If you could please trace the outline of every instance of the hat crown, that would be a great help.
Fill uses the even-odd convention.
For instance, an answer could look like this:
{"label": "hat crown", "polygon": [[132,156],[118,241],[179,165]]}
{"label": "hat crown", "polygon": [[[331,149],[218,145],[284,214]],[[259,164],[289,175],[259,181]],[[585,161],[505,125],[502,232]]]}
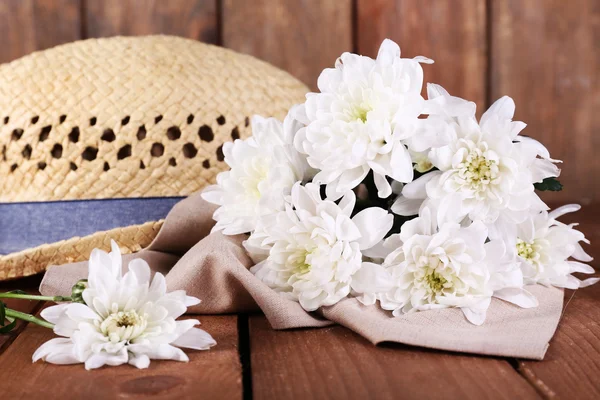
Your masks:
{"label": "hat crown", "polygon": [[224,169],[222,146],[224,142],[249,136],[249,118],[255,114],[283,118],[291,105],[302,101],[308,88],[288,74],[253,57],[187,39],[165,36],[121,37],[80,41],[30,55],[0,67],[0,202],[40,201],[132,197],[187,196],[212,182],[217,173]]}

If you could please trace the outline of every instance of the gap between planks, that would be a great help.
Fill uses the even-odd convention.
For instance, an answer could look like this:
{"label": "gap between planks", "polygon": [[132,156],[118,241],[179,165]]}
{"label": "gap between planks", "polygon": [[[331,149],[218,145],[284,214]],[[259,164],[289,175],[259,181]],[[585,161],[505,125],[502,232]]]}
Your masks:
{"label": "gap between planks", "polygon": [[242,396],[243,400],[252,400],[253,396],[252,385],[251,358],[249,323],[249,318],[248,314],[240,314],[238,317],[238,331],[239,345],[238,349],[242,371]]}

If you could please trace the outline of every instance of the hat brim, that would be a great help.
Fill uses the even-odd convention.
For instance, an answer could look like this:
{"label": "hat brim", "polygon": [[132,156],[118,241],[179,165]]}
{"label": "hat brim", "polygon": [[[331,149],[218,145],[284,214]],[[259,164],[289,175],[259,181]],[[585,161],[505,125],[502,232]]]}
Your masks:
{"label": "hat brim", "polygon": [[50,266],[88,260],[92,250],[98,248],[108,251],[110,250],[110,241],[115,239],[124,254],[136,252],[150,245],[158,233],[163,224],[164,220],[159,220],[137,225],[127,226],[99,232],[83,237],[75,237],[50,244],[46,244],[18,252],[0,256],[0,282],[34,275],[43,272]]}

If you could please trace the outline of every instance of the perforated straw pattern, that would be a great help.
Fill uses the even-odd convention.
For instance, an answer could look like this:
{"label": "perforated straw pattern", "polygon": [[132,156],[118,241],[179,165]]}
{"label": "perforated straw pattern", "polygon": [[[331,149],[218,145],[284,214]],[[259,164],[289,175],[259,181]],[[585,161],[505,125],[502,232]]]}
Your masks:
{"label": "perforated straw pattern", "polygon": [[[0,67],[0,202],[41,201],[135,197],[186,196],[213,182],[217,173],[226,168],[223,158],[222,144],[232,139],[247,137],[250,133],[249,120],[253,114],[283,118],[292,105],[303,101],[308,89],[289,74],[255,58],[225,49],[181,38],[165,36],[121,37],[80,41],[33,54]],[[0,280],[35,274],[52,265],[88,259],[92,248],[109,249],[110,239],[115,239],[125,252],[136,251],[148,245],[156,235],[161,223],[151,222],[143,225],[127,227],[46,245],[0,257]]]}
{"label": "perforated straw pattern", "polygon": [[164,36],[94,39],[61,46],[31,55],[0,67],[0,202],[73,199],[188,195],[206,186],[224,167],[222,149],[223,142],[250,134],[249,119],[254,114],[283,118],[291,105],[303,101],[307,88],[288,74],[262,61],[221,48],[186,39]]}

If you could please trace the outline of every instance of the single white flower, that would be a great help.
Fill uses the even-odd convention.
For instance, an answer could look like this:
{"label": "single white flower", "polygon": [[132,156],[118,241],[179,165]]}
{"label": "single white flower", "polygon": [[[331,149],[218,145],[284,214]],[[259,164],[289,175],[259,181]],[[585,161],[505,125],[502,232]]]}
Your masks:
{"label": "single white flower", "polygon": [[283,123],[273,118],[266,119],[255,115],[252,120],[252,136],[245,140],[238,139],[223,145],[224,160],[231,169],[217,175],[217,184],[206,188],[201,196],[207,201],[220,206],[212,216],[217,222],[213,230],[223,230],[223,234],[232,235],[254,231],[258,217],[283,208],[283,196],[288,193],[294,183],[309,178],[310,172],[306,159],[292,147],[293,136],[301,125],[291,117],[287,117]]}
{"label": "single white flower", "polygon": [[[501,240],[487,242],[487,229],[481,221],[477,221],[466,227],[462,227],[457,223],[449,222],[444,224],[438,229],[436,221],[429,208],[424,208],[420,216],[404,224],[399,235],[400,242],[399,247],[387,256],[382,266],[364,271],[363,282],[370,282],[362,288],[359,299],[368,305],[378,299],[383,309],[392,311],[395,316],[411,312],[451,307],[459,307],[471,323],[478,325],[483,323],[492,297],[496,297],[516,304],[525,308],[537,306],[537,300],[529,293],[523,289],[523,278],[515,258],[505,248]],[[372,292],[379,289],[379,293]]]}
{"label": "single white flower", "polygon": [[382,44],[376,59],[349,53],[345,53],[338,59],[334,68],[324,69],[318,80],[319,93],[309,93],[304,104],[294,110],[294,117],[304,125],[297,133],[294,143],[298,151],[307,155],[308,163],[319,171],[314,178],[315,182],[326,184],[328,197],[334,200],[359,185],[372,169],[379,197],[386,198],[393,192],[386,177],[390,177],[399,182],[410,182],[413,178],[413,164],[408,149],[419,152],[445,144],[446,130],[445,124],[439,125],[435,119],[426,120],[418,118],[424,109],[425,101],[421,95],[423,72],[419,62],[430,63],[434,62],[423,57],[412,59],[400,59],[400,47],[387,38]]}
{"label": "single white flower", "polygon": [[450,96],[441,86],[429,84],[428,96],[431,100],[429,112],[436,117],[443,116],[452,128],[452,138],[447,145],[431,149],[427,158],[437,170],[423,176],[404,187],[402,194],[392,207],[392,211],[401,215],[415,215],[426,198],[428,206],[438,209],[440,221],[449,220],[459,221],[467,215],[472,221],[482,220],[492,229],[491,236],[496,237],[495,231],[500,224],[522,222],[532,210],[548,209],[534,191],[534,183],[541,181],[545,178],[558,176],[560,171],[549,157],[548,151],[538,141],[518,135],[526,124],[512,120],[515,109],[513,99],[504,97],[495,102],[477,124],[474,107],[470,115],[461,114],[466,107],[460,108],[460,103],[466,101]]}
{"label": "single white flower", "polygon": [[549,213],[545,211],[533,213],[528,219],[517,225],[516,233],[505,238],[507,245],[515,246],[526,284],[537,284],[575,289],[588,286],[599,281],[599,278],[589,278],[582,281],[570,274],[574,273],[594,274],[595,270],[590,266],[581,262],[589,262],[593,260],[584,250],[579,242],[589,243],[584,234],[574,228],[575,224],[567,225],[557,221],[559,217],[567,213],[578,211],[581,206],[574,204],[570,204],[559,208]]}
{"label": "single white flower", "polygon": [[354,275],[363,267],[363,254],[382,240],[391,228],[393,223],[393,216],[383,209],[374,207],[363,210],[351,218],[356,199],[353,191],[348,191],[337,204],[333,201],[321,198],[319,185],[310,183],[304,186],[297,183],[293,187],[284,210],[262,218],[259,227],[244,244],[249,253],[257,263],[251,270],[257,277],[273,289],[298,302],[306,311],[313,311],[322,306],[333,305],[350,293]]}
{"label": "single white flower", "polygon": [[143,259],[132,260],[129,264],[129,270],[123,277],[121,252],[116,243],[111,241],[112,253],[107,253],[97,249],[92,252],[89,264],[88,287],[82,292],[85,304],[77,303],[61,304],[44,309],[40,316],[54,324],[54,332],[63,338],[55,338],[43,344],[33,355],[34,362],[40,359],[55,364],[67,364],[84,363],[87,370],[109,365],[113,366],[128,363],[138,368],[148,368],[151,359],[189,361],[188,357],[179,347],[206,350],[215,345],[215,341],[207,332],[193,327],[200,322],[192,319],[180,321],[175,320],[185,313],[187,308],[200,302],[197,298],[188,296],[182,290],[166,293],[166,283],[163,275],[157,272],[150,283],[151,270]]}

